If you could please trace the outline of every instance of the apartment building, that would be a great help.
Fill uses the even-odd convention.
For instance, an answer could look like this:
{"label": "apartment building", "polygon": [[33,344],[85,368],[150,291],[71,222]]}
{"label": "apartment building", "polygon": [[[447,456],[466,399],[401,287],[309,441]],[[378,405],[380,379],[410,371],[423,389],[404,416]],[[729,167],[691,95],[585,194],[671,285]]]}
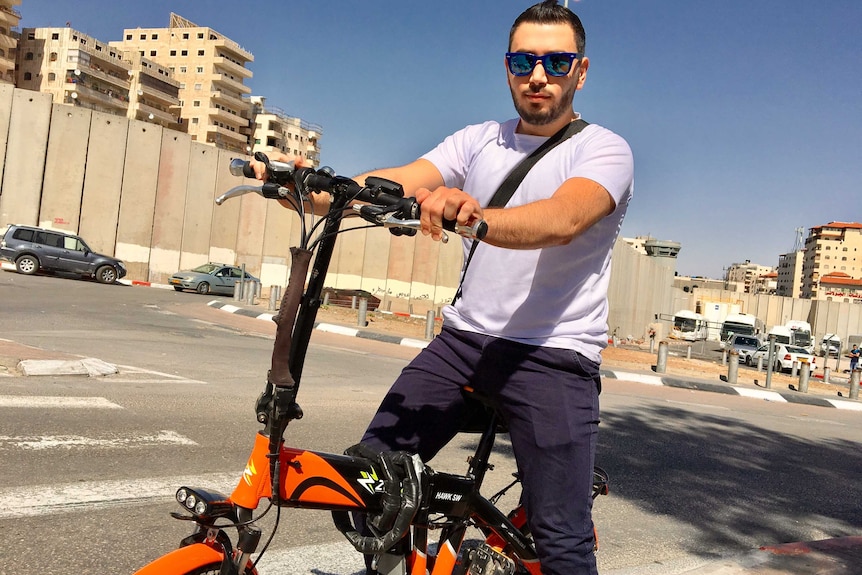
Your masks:
{"label": "apartment building", "polygon": [[293,156],[303,157],[311,167],[317,168],[320,164],[320,154],[319,139],[322,134],[321,126],[304,121],[299,118],[290,116],[280,108],[265,105],[265,98],[253,95],[250,99],[252,106],[252,113],[254,128],[254,140],[252,146],[252,152],[261,152],[266,153],[277,151]]}
{"label": "apartment building", "polygon": [[742,263],[734,263],[727,269],[725,279],[728,282],[734,282],[744,286],[743,293],[757,293],[757,290],[761,284],[759,278],[766,276],[775,270],[771,267],[751,263],[749,259]]}
{"label": "apartment building", "polygon": [[15,65],[19,34],[17,29],[22,15],[12,7],[21,5],[21,0],[0,0],[0,82],[14,84],[15,80]]}
{"label": "apartment building", "polygon": [[811,228],[805,242],[805,254],[802,269],[802,297],[822,300],[853,301],[862,303],[862,298],[848,295],[856,290],[856,284],[862,280],[862,223],[854,222],[831,222],[824,225]]}
{"label": "apartment building", "polygon": [[135,53],[128,53],[70,27],[56,28],[24,28],[21,34],[18,50],[18,67],[16,83],[18,87],[51,94],[55,103],[84,107],[97,111],[155,123],[174,129],[182,129],[179,119],[179,82],[173,79],[168,69]]}
{"label": "apartment building", "polygon": [[252,53],[211,28],[199,26],[171,12],[169,28],[139,28],[123,30],[123,41],[110,43],[116,49],[134,51],[141,56],[168,68],[179,83],[179,96],[180,116],[193,140],[214,144],[219,147],[245,153],[250,151],[251,128],[250,124],[251,106],[247,96],[252,90],[243,82],[252,77],[252,72],[244,66],[254,59]]}
{"label": "apartment building", "polygon": [[776,295],[797,298],[801,297],[802,287],[802,269],[804,257],[804,251],[801,250],[779,255],[779,263],[777,272]]}

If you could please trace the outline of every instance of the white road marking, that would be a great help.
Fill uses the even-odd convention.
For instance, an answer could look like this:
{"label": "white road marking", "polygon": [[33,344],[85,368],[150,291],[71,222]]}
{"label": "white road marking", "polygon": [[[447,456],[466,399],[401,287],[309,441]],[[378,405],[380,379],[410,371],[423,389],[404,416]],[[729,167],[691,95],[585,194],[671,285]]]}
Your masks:
{"label": "white road marking", "polygon": [[664,385],[662,380],[660,377],[643,374],[624,372],[615,372],[616,378],[621,381],[625,381],[659,386]]}
{"label": "white road marking", "polygon": [[120,435],[104,438],[95,438],[73,435],[19,436],[8,436],[0,435],[0,450],[7,448],[17,448],[27,450],[41,450],[61,448],[69,449],[74,448],[121,448],[126,449],[159,445],[199,445],[195,442],[171,430],[162,430],[155,434],[145,435]]}
{"label": "white road marking", "polygon": [[[178,383],[188,383],[207,384],[207,382],[198,380],[190,379],[177,375],[125,365],[118,365],[122,370],[122,374],[146,374],[166,378]],[[136,380],[132,379],[126,380],[110,378],[105,380],[108,382],[129,383],[141,382],[148,383],[156,383],[163,382],[163,380]]]}
{"label": "white road marking", "polygon": [[241,469],[234,473],[215,473],[197,476],[184,476],[128,480],[105,480],[73,483],[62,485],[54,484],[6,488],[0,489],[0,519],[26,517],[80,511],[90,511],[125,504],[138,504],[172,500],[179,486],[201,487],[216,490],[226,494],[233,490],[241,476]]}
{"label": "white road marking", "polygon": [[48,396],[6,396],[0,396],[0,407],[29,408],[93,409],[122,409],[124,408],[102,397],[70,397]]}

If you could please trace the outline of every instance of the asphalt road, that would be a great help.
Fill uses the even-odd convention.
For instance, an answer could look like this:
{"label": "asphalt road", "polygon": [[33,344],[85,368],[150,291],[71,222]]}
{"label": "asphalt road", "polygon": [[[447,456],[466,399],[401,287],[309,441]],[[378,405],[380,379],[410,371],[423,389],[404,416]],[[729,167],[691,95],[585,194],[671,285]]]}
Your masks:
{"label": "asphalt road", "polygon": [[[258,426],[252,411],[269,363],[273,325],[207,308],[208,296],[42,276],[30,277],[0,272],[0,337],[50,350],[97,358],[120,366],[120,374],[104,377],[0,377],[0,527],[5,536],[0,551],[0,575],[18,575],[129,572],[176,546],[190,526],[170,518],[175,488],[187,482],[230,491],[239,479]],[[862,423],[857,412],[760,401],[747,398],[606,380],[598,461],[611,475],[611,494],[598,500],[595,510],[601,545],[599,559],[602,573],[676,573],[700,562],[769,544],[859,534],[862,526],[857,484],[862,462]],[[338,453],[357,439],[392,379],[415,351],[384,343],[315,332],[298,400],[307,415],[288,429],[290,445]],[[266,559],[267,573],[356,573],[360,565],[323,512],[283,510],[277,536]],[[456,441],[431,464],[440,470],[464,471],[471,436]],[[503,439],[487,487],[506,484],[514,463]],[[275,518],[273,512],[261,521],[267,535]]]}

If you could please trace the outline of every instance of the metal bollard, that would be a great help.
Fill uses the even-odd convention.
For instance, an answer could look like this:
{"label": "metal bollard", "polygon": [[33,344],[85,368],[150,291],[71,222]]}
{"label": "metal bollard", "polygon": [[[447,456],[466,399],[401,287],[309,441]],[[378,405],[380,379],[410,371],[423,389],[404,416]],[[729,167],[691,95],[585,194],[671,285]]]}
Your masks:
{"label": "metal bollard", "polygon": [[728,371],[727,382],[733,384],[737,383],[738,379],[739,357],[738,351],[734,349],[729,352],[728,363]]}
{"label": "metal bollard", "polygon": [[234,285],[233,301],[237,302],[241,301],[242,295],[242,280],[238,280]]}
{"label": "metal bollard", "polygon": [[323,295],[323,306],[328,306],[330,301],[330,292],[325,292]]}
{"label": "metal bollard", "polygon": [[690,344],[688,347],[687,345],[686,359],[691,359],[691,352],[692,348]]}
{"label": "metal bollard", "polygon": [[667,368],[668,346],[668,342],[663,340],[659,342],[656,370],[657,373],[666,373]]}
{"label": "metal bollard", "polygon": [[280,294],[281,286],[275,286],[275,285],[270,288],[268,311],[276,311],[277,307],[277,304],[280,299]]}
{"label": "metal bollard", "polygon": [[791,376],[796,378],[799,372],[799,365],[797,361],[793,361],[792,363],[791,372]]}
{"label": "metal bollard", "polygon": [[763,369],[763,356],[759,356],[757,360],[757,371],[762,373]]}
{"label": "metal bollard", "polygon": [[351,296],[351,309],[357,309],[357,297],[358,296],[355,295]]}
{"label": "metal bollard", "polygon": [[824,365],[823,381],[826,385],[830,383],[831,372],[829,367]]}
{"label": "metal bollard", "polygon": [[250,281],[246,283],[245,292],[246,290],[246,303],[249,305],[254,305],[258,290],[259,285],[255,282]]}
{"label": "metal bollard", "polygon": [[434,333],[435,321],[436,315],[434,310],[429,310],[426,315],[425,338],[427,340],[432,340],[434,337]]}
{"label": "metal bollard", "polygon": [[857,400],[859,395],[860,380],[860,376],[862,376],[862,372],[858,369],[853,369],[850,374],[850,386],[849,395],[851,399]]}
{"label": "metal bollard", "polygon": [[799,375],[799,391],[802,393],[808,393],[809,384],[810,368],[810,364],[807,362],[802,362]]}
{"label": "metal bollard", "polygon": [[725,350],[722,353],[722,359],[721,364],[722,366],[726,366],[728,362],[728,352],[729,351]]}
{"label": "metal bollard", "polygon": [[654,338],[650,338],[649,348],[649,352],[650,354],[655,353],[655,342]]}
{"label": "metal bollard", "polygon": [[358,323],[359,327],[366,327],[368,324],[366,316],[367,314],[367,306],[368,302],[367,298],[359,298]]}

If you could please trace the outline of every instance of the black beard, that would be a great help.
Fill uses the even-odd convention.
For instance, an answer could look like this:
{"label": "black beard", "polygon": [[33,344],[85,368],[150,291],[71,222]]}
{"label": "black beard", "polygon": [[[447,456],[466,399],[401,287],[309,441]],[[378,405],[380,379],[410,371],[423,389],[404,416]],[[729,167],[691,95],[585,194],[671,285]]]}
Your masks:
{"label": "black beard", "polygon": [[553,107],[546,111],[540,111],[534,112],[520,104],[515,90],[510,84],[510,90],[515,108],[519,116],[525,123],[530,125],[541,126],[553,123],[564,115],[569,113],[570,104],[573,100],[576,85],[573,82],[563,93],[559,101]]}

